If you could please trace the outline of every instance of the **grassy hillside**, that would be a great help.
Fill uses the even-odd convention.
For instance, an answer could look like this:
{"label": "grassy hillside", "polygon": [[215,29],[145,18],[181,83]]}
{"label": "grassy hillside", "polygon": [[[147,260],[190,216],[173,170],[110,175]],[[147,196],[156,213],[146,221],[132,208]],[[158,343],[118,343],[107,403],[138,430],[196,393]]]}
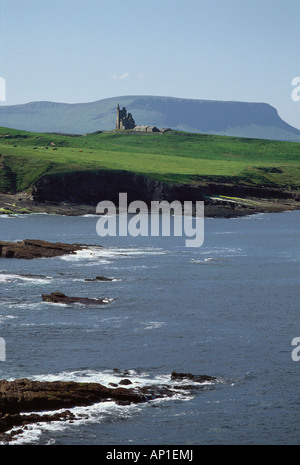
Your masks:
{"label": "grassy hillside", "polygon": [[84,170],[123,170],[144,174],[156,179],[174,183],[202,183],[210,180],[235,183],[252,186],[269,186],[287,189],[300,189],[300,143],[229,137],[171,131],[164,134],[148,134],[128,132],[124,133],[106,132],[90,134],[84,136],[32,133],[0,127],[0,192],[14,192],[29,189],[35,181],[45,174]]}

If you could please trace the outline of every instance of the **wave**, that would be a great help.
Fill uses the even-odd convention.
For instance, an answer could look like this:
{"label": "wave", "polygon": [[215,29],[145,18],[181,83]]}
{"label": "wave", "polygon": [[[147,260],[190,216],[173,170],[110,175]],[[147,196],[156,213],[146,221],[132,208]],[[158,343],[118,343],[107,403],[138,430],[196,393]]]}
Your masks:
{"label": "wave", "polygon": [[167,324],[165,322],[153,321],[149,321],[147,322],[142,322],[139,324],[146,326],[143,329],[144,331],[147,330],[157,329]]}
{"label": "wave", "polygon": [[[111,384],[118,385],[121,379],[128,378],[131,382],[131,384],[121,386],[125,388],[131,388],[137,386],[158,386],[163,385],[176,389],[176,387],[180,387],[193,385],[197,386],[202,385],[211,385],[215,383],[211,381],[199,382],[188,379],[181,379],[175,380],[171,379],[170,373],[153,374],[145,371],[141,371],[133,369],[128,369],[122,370],[118,369],[97,371],[98,370],[84,369],[85,370],[65,371],[54,374],[45,374],[32,376],[31,379],[38,381],[62,381],[85,382],[99,383],[107,387],[112,387]],[[186,395],[181,392],[185,399]]]}
{"label": "wave", "polygon": [[[69,408],[68,411],[76,417],[70,421],[53,421],[46,423],[38,423],[27,425],[25,429],[14,437],[13,444],[16,445],[21,445],[34,444],[38,443],[42,434],[47,433],[52,433],[64,431],[86,424],[98,424],[101,422],[110,421],[108,422],[123,420],[131,417],[144,407],[136,404],[128,406],[121,406],[112,401],[107,401],[105,402],[97,403],[87,407],[79,407]],[[38,412],[39,415],[60,413],[66,410],[64,410]],[[55,444],[55,439],[50,439],[46,445]],[[17,430],[21,431],[19,427],[11,429],[10,433]],[[25,411],[23,414],[26,415]]]}
{"label": "wave", "polygon": [[35,283],[40,283],[44,284],[51,281],[52,277],[51,276],[31,275],[24,275],[14,274],[4,273],[0,273],[0,282],[19,282],[17,281]]}
{"label": "wave", "polygon": [[39,309],[42,302],[33,302],[24,301],[20,302],[17,302],[9,303],[8,306],[9,309],[19,309],[34,310]]}
{"label": "wave", "polygon": [[242,247],[215,247],[207,250],[202,250],[200,257],[199,255],[195,257],[189,259],[189,263],[202,264],[217,264],[229,260],[235,259],[237,257],[242,257],[248,255]]}
{"label": "wave", "polygon": [[79,216],[84,218],[86,217],[99,218],[99,214],[83,214],[85,215],[81,215]]}
{"label": "wave", "polygon": [[16,319],[17,317],[13,315],[0,315],[0,324],[4,322],[5,320]]}
{"label": "wave", "polygon": [[149,247],[139,248],[130,247],[128,248],[109,248],[109,249],[98,247],[87,247],[87,248],[79,250],[74,254],[60,256],[59,258],[65,261],[78,263],[87,265],[90,264],[109,264],[115,260],[120,260],[126,258],[137,258],[152,255],[162,255],[167,253],[166,251],[160,248],[153,248]]}
{"label": "wave", "polygon": [[5,213],[1,214],[0,213],[0,218],[4,218],[2,219],[9,218],[26,218],[28,215],[29,214],[14,213],[3,214]]}
{"label": "wave", "polygon": [[207,258],[195,259],[193,258],[189,260],[190,263],[197,264],[207,265],[212,264],[219,264],[225,261],[225,259],[224,258],[210,257],[205,257]]}

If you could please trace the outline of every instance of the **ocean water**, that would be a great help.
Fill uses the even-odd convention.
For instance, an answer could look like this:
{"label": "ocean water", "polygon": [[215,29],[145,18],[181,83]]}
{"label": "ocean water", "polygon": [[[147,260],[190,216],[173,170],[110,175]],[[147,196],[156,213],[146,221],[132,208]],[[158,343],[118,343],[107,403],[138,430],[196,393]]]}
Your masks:
{"label": "ocean water", "polygon": [[[0,336],[6,342],[6,360],[0,362],[0,379],[25,378],[40,380],[56,380],[91,381],[106,384],[128,377],[134,385],[170,384],[171,371],[217,376],[217,382],[198,385],[188,393],[181,390],[171,399],[158,400],[139,405],[120,406],[112,402],[99,403],[91,407],[72,409],[78,419],[71,423],[59,422],[32,425],[15,439],[15,444],[100,445],[300,444],[300,363],[292,359],[292,339],[300,336],[300,254],[299,239],[300,211],[275,214],[261,214],[235,219],[205,219],[205,241],[200,248],[186,248],[182,237],[99,237],[96,232],[97,216],[69,217],[50,215],[0,216],[1,240],[37,239],[87,244],[87,248],[76,255],[29,261],[0,259]],[[59,305],[42,302],[41,295],[59,291],[71,296],[106,297],[113,300],[107,306]],[[107,282],[88,282],[84,279],[99,276],[114,278]],[[105,246],[95,250],[90,244]]]}

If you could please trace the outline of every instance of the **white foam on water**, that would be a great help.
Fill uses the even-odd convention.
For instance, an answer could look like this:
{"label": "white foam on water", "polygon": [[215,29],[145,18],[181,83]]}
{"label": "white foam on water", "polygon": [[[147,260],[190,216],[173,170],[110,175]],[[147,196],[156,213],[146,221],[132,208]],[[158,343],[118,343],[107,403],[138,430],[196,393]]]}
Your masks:
{"label": "white foam on water", "polygon": [[106,264],[110,262],[105,259],[105,258],[101,248],[98,249],[94,248],[85,248],[87,249],[82,249],[77,251],[73,254],[59,256],[58,258],[64,261],[72,262],[93,261],[93,263],[96,259],[98,263],[101,263]]}
{"label": "white foam on water", "polygon": [[29,215],[27,214],[11,213],[4,213],[0,214],[0,219],[3,218],[3,219],[10,218],[25,218]]}
{"label": "white foam on water", "polygon": [[15,274],[1,273],[0,274],[0,283],[3,282],[11,282],[32,283],[36,284],[40,283],[43,284],[52,282],[51,281],[52,277],[48,276],[43,277],[35,276],[29,276]]}
{"label": "white foam on water", "polygon": [[14,319],[18,318],[17,317],[13,315],[0,315],[0,324],[7,320]]}
{"label": "white foam on water", "polygon": [[157,329],[167,324],[165,322],[155,321],[149,321],[147,322],[141,322],[140,324],[146,326],[142,329],[144,330],[148,330]]}
{"label": "white foam on water", "polygon": [[97,218],[95,217],[99,218],[99,215],[97,214],[83,214],[85,215],[81,215],[81,217],[94,217]]}
{"label": "white foam on water", "polygon": [[39,310],[40,308],[40,304],[43,302],[19,302],[17,303],[12,303],[8,305],[9,310],[10,309],[16,309],[14,308],[23,309],[29,310],[28,309],[34,310],[36,309]]}
{"label": "white foam on water", "polygon": [[149,255],[160,255],[168,253],[162,249],[158,248],[147,247],[141,248],[112,248],[108,249],[100,247],[87,247],[87,248],[79,250],[74,254],[60,256],[59,258],[66,261],[72,261],[76,262],[83,261],[90,261],[104,264],[108,264],[112,260],[126,258]]}
{"label": "white foam on water", "polygon": [[189,260],[190,263],[199,264],[214,264],[222,262],[225,259],[213,257],[206,257],[208,258],[195,259],[193,258]]}
{"label": "white foam on water", "polygon": [[99,371],[86,369],[88,370],[66,371],[55,374],[44,374],[31,377],[31,379],[39,381],[65,381],[98,383],[108,387],[112,387],[109,383],[118,384],[120,380],[125,378],[130,380],[132,384],[126,385],[122,385],[122,387],[130,389],[131,388],[140,386],[157,386],[164,385],[172,388],[177,386],[181,387],[187,385],[205,385],[214,384],[213,382],[209,381],[202,383],[187,379],[179,380],[172,380],[170,374],[155,374],[154,376],[146,372],[139,372],[133,369],[123,370],[107,370]]}
{"label": "white foam on water", "polygon": [[216,231],[214,232],[209,233],[212,235],[226,235],[230,234],[230,235],[239,233],[236,231]]}
{"label": "white foam on water", "polygon": [[[247,215],[241,218],[243,220],[260,220],[264,219],[265,220],[269,220],[265,213],[254,213],[256,214]],[[237,218],[230,218],[233,219],[239,219]]]}
{"label": "white foam on water", "polygon": [[189,263],[202,264],[213,264],[230,259],[233,259],[237,257],[243,257],[248,255],[242,247],[214,247],[207,250],[202,250],[200,255],[196,257],[189,259]]}
{"label": "white foam on water", "polygon": [[[144,404],[134,404],[126,406],[122,406],[113,401],[104,401],[106,402],[96,403],[87,407],[76,407],[67,409],[69,411],[76,417],[71,420],[61,421],[41,422],[29,425],[19,434],[14,437],[12,444],[17,445],[37,443],[43,433],[60,432],[64,430],[72,429],[73,430],[84,424],[90,424],[123,419],[129,418],[135,414],[143,408]],[[36,412],[34,413],[41,416],[45,414],[54,415],[52,414],[64,412],[66,409],[59,409],[61,410]],[[20,429],[20,427],[15,427],[7,433],[12,432]],[[23,412],[23,415],[29,415],[31,412]],[[55,443],[55,439],[51,439],[51,443]]]}
{"label": "white foam on water", "polygon": [[[105,370],[100,372],[93,370],[77,370],[79,371],[65,372],[61,372],[57,374],[46,374],[32,377],[32,379],[40,381],[66,381],[99,383],[111,388],[110,383],[118,383],[122,378],[131,376],[133,379],[130,379],[133,383],[140,380],[133,378],[136,373],[134,370],[126,370],[126,374],[116,374],[110,370]],[[133,387],[131,385],[123,387]]]}

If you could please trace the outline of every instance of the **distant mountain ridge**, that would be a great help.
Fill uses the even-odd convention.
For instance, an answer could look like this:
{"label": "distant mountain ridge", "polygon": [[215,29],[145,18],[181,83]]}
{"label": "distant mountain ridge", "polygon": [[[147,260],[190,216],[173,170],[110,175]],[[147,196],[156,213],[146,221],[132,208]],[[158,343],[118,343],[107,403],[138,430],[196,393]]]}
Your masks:
{"label": "distant mountain ridge", "polygon": [[275,108],[265,103],[203,100],[141,95],[139,96],[122,96],[109,98],[93,102],[73,104],[50,102],[33,102],[25,104],[9,106],[0,106],[0,126],[37,132],[53,132],[79,134],[94,132],[98,130],[111,130],[115,128],[117,104],[126,108],[132,115],[137,125],[153,125],[159,127],[169,127],[173,129],[191,132],[243,137],[281,140],[300,141],[300,131],[287,123],[280,118]]}

